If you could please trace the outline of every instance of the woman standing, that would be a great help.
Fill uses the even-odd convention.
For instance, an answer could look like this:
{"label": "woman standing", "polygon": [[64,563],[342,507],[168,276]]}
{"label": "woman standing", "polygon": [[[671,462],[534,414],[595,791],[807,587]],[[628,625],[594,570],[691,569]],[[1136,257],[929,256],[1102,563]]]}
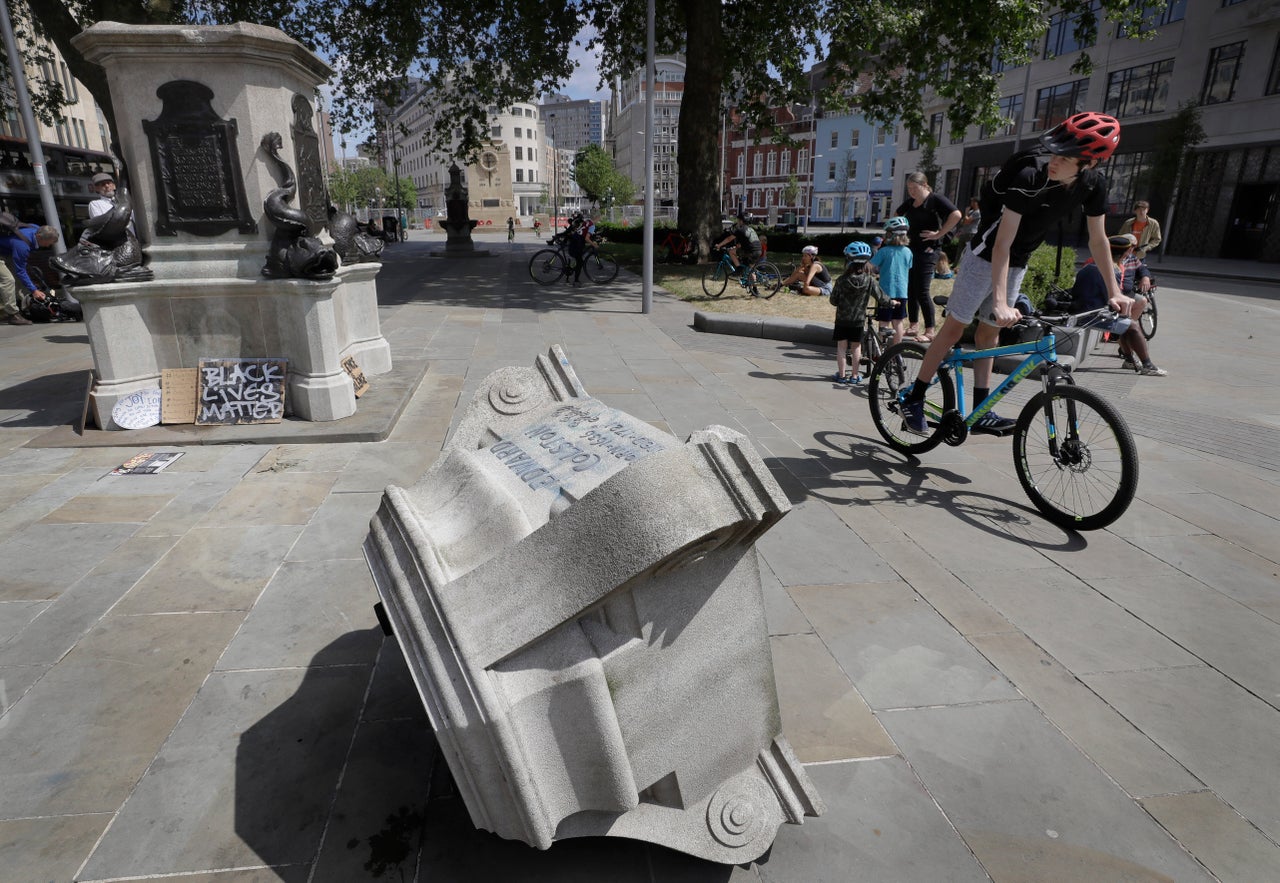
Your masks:
{"label": "woman standing", "polygon": [[[935,312],[931,297],[931,287],[937,258],[942,252],[943,241],[961,221],[962,213],[948,198],[933,192],[926,176],[918,171],[907,175],[908,199],[898,208],[896,214],[906,218],[910,223],[909,242],[913,258],[908,291],[908,313],[910,324],[907,332],[926,342],[933,339],[935,328]],[[922,314],[924,321],[924,331],[920,332],[917,325]]]}

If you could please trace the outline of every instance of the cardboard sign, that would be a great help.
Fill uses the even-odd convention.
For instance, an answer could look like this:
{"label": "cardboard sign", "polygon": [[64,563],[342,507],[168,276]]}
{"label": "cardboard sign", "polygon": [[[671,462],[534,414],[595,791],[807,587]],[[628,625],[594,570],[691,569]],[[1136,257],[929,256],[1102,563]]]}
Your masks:
{"label": "cardboard sign", "polygon": [[199,361],[199,395],[196,425],[281,422],[284,413],[287,358],[206,358]]}
{"label": "cardboard sign", "polygon": [[155,474],[162,471],[183,455],[183,452],[143,452],[129,459],[112,471],[110,475],[132,475]]}
{"label": "cardboard sign", "polygon": [[341,364],[344,369],[352,379],[354,388],[354,394],[357,399],[368,389],[369,384],[361,369],[356,362],[354,357],[349,356],[342,360]]}
{"label": "cardboard sign", "polygon": [[195,422],[197,413],[198,369],[163,369],[162,374],[162,391],[161,424],[190,424]]}

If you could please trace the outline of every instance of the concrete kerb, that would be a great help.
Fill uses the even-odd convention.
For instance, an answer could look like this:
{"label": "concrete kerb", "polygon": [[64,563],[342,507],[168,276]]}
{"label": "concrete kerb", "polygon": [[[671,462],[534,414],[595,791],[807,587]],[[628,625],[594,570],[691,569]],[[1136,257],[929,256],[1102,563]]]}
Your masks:
{"label": "concrete kerb", "polygon": [[817,323],[806,320],[783,317],[764,317],[747,314],[711,313],[695,311],[693,325],[696,331],[777,340],[796,343],[821,345],[830,347],[834,345],[832,337],[833,327],[830,323]]}

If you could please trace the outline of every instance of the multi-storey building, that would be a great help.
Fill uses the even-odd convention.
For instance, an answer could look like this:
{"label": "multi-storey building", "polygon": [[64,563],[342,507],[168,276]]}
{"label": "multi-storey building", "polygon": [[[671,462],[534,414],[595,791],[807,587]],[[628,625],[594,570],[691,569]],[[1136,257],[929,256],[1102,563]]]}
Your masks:
{"label": "multi-storey building", "polygon": [[640,194],[638,201],[643,202],[645,181],[645,136],[646,102],[652,94],[655,120],[654,145],[654,205],[672,207],[678,204],[678,182],[679,172],[677,164],[680,107],[684,89],[685,63],[682,57],[662,56],[655,59],[656,76],[651,90],[642,67],[625,80],[617,79],[613,85],[608,114],[608,142],[612,147],[617,170],[632,181]]}
{"label": "multi-storey building", "polygon": [[[727,214],[744,212],[756,219],[775,225],[781,214],[799,214],[811,193],[812,154],[816,115],[812,107],[797,105],[771,109],[772,126],[764,132],[759,131],[734,112],[726,114],[722,127],[722,210]],[[792,143],[786,143],[781,136],[789,136]]]}
{"label": "multi-storey building", "polygon": [[[505,224],[506,217],[530,218],[550,201],[548,185],[552,177],[552,153],[544,132],[541,112],[532,102],[520,102],[507,107],[489,106],[487,123],[488,139],[474,162],[463,167],[464,179],[469,189],[470,216],[482,224]],[[411,176],[417,191],[419,213],[426,218],[442,216],[445,210],[445,189],[450,181],[450,167],[457,161],[456,150],[440,156],[427,147],[426,132],[434,120],[431,108],[435,105],[429,87],[421,83],[403,93],[403,100],[389,112],[388,143],[382,162],[389,175]]]}
{"label": "multi-storey building", "polygon": [[809,205],[811,223],[824,225],[835,224],[857,227],[875,225],[892,214],[897,145],[893,127],[874,124],[858,114],[827,114],[816,121],[812,189]]}
{"label": "multi-storey building", "polygon": [[605,101],[589,99],[572,99],[565,95],[555,94],[546,99],[539,107],[548,137],[561,149],[577,151],[591,144],[603,147],[604,139]]}
{"label": "multi-storey building", "polygon": [[[1167,251],[1184,255],[1280,260],[1280,38],[1280,6],[1260,0],[1173,0],[1150,15],[1143,30],[1156,32],[1153,38],[1141,41],[1103,22],[1095,45],[1086,47],[1096,66],[1089,76],[1069,71],[1081,48],[1075,41],[1073,18],[1054,14],[1033,63],[1003,72],[1001,107],[1010,124],[1001,128],[952,132],[945,121],[946,103],[926,95],[926,112],[937,143],[938,189],[957,200],[973,196],[1014,150],[1032,146],[1042,133],[1076,111],[1095,110],[1118,116],[1122,125],[1121,145],[1102,171],[1110,178],[1109,225],[1112,229],[1130,214],[1135,199],[1150,199],[1153,216],[1165,225]],[[1207,140],[1194,148],[1185,164],[1175,206],[1169,206],[1170,181],[1153,182],[1150,172],[1156,150],[1169,135],[1167,124],[1187,101],[1198,105]],[[909,138],[899,171],[911,171],[921,163],[923,144]]]}

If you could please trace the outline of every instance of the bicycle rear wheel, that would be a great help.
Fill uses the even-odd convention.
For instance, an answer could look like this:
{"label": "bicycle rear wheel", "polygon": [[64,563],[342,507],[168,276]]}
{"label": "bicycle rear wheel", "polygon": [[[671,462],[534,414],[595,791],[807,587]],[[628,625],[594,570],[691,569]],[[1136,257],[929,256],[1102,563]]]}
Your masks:
{"label": "bicycle rear wheel", "polygon": [[567,265],[563,257],[556,249],[544,249],[535,253],[529,262],[529,271],[532,278],[539,284],[547,285],[555,282],[567,274]]}
{"label": "bicycle rear wheel", "polygon": [[1155,336],[1158,319],[1156,302],[1153,290],[1147,293],[1147,305],[1139,320],[1140,329],[1145,338],[1149,340]]}
{"label": "bicycle rear wheel", "polygon": [[782,281],[785,277],[781,272],[777,265],[771,262],[766,261],[759,264],[755,269],[757,280],[756,284],[759,291],[759,296],[769,300],[780,289]]}
{"label": "bicycle rear wheel", "polygon": [[949,371],[940,368],[936,379],[925,396],[924,407],[928,435],[923,436],[907,431],[902,416],[902,398],[911,391],[919,374],[920,366],[926,351],[924,347],[914,343],[902,342],[888,348],[874,365],[868,386],[868,398],[872,420],[883,439],[893,448],[904,453],[918,454],[931,450],[944,441],[938,423],[943,413],[954,409],[956,401],[954,383]]}
{"label": "bicycle rear wheel", "polygon": [[596,253],[585,259],[584,270],[589,279],[596,283],[601,284],[610,282],[618,275],[619,266],[616,260],[611,255]]}
{"label": "bicycle rear wheel", "polygon": [[1125,513],[1136,492],[1138,477],[1138,454],[1131,432],[1118,411],[1095,392],[1076,386],[1055,386],[1051,393],[1039,392],[1020,413],[1013,435],[1014,464],[1023,490],[1048,520],[1064,528],[1082,531],[1104,528]]}
{"label": "bicycle rear wheel", "polygon": [[709,297],[718,297],[722,295],[728,285],[728,276],[723,263],[717,263],[715,266],[705,271],[702,280],[702,288]]}

